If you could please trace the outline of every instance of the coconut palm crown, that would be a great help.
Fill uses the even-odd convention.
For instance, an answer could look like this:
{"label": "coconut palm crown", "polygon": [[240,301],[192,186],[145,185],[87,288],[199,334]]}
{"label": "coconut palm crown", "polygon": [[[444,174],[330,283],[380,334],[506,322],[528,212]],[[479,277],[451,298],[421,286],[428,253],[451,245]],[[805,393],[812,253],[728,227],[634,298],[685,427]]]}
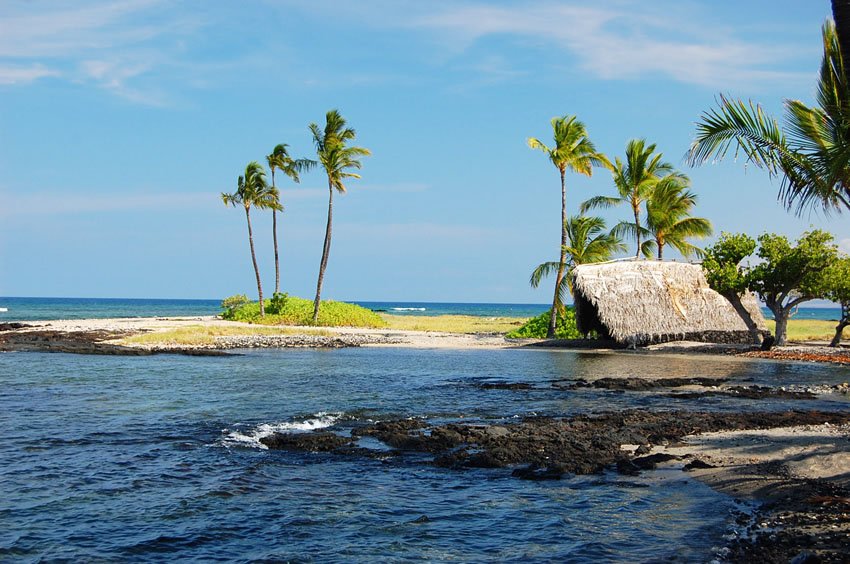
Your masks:
{"label": "coconut palm crown", "polygon": [[[568,294],[572,292],[572,278],[571,273],[576,265],[608,261],[615,253],[625,251],[625,246],[619,236],[606,231],[605,221],[599,217],[578,215],[569,217],[566,226],[568,237],[568,243],[564,249],[567,259],[567,270],[558,287],[557,298],[557,310],[562,310]],[[533,288],[537,288],[542,280],[558,270],[560,262],[553,261],[542,263],[535,268],[530,277],[530,284]]]}
{"label": "coconut palm crown", "polygon": [[644,256],[650,257],[656,250],[658,260],[662,260],[665,244],[673,247],[686,258],[703,256],[703,251],[687,240],[695,237],[700,238],[710,236],[713,232],[711,223],[708,219],[690,216],[698,196],[688,189],[690,182],[685,175],[671,174],[658,181],[646,203],[647,213],[646,227],[652,238],[643,243],[641,250]]}
{"label": "coconut palm crown", "polygon": [[709,160],[721,160],[733,148],[736,156],[741,152],[749,163],[766,170],[770,176],[781,178],[779,198],[789,209],[796,208],[797,215],[812,207],[822,208],[825,213],[850,210],[850,89],[835,24],[828,20],[822,28],[823,58],[817,85],[816,105],[811,107],[797,100],[785,100],[785,125],[784,129],[757,104],[720,96],[718,107],[704,113],[697,125],[697,134],[687,156],[691,166],[700,165]]}
{"label": "coconut palm crown", "polygon": [[539,150],[545,153],[551,162],[559,171],[561,192],[561,252],[556,276],[554,296],[547,335],[548,339],[554,337],[560,289],[564,276],[567,257],[564,249],[567,245],[567,224],[565,175],[567,170],[587,176],[592,176],[593,166],[600,166],[610,168],[611,164],[605,156],[597,150],[588,137],[585,125],[574,116],[553,117],[551,123],[553,131],[554,146],[550,147],[536,138],[529,138],[527,142],[530,148]]}
{"label": "coconut palm crown", "polygon": [[632,139],[626,145],[625,162],[616,157],[612,172],[613,179],[618,196],[597,196],[589,199],[582,204],[580,209],[582,213],[594,208],[608,208],[624,204],[629,205],[634,221],[622,221],[614,227],[614,232],[621,236],[634,237],[636,244],[635,258],[640,255],[642,248],[642,240],[648,238],[650,234],[641,222],[641,210],[644,203],[651,197],[652,191],[662,176],[674,173],[671,164],[662,161],[663,155],[655,152],[656,144],[647,145],[645,139]]}

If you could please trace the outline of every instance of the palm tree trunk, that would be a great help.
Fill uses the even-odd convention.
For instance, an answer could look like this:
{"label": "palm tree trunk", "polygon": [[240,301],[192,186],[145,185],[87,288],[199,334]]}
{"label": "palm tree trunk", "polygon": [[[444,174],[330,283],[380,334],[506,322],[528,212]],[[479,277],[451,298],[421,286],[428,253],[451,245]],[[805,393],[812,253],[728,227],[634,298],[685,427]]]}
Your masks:
{"label": "palm tree trunk", "polygon": [[332,218],[333,196],[334,188],[329,179],[329,194],[328,215],[323,249],[318,278],[316,295],[314,300],[313,323],[317,323],[318,319],[323,281],[324,276],[327,265],[330,248],[332,231]]}
{"label": "palm tree trunk", "polygon": [[637,246],[635,258],[639,258],[641,249],[641,235],[640,230],[641,228],[639,220],[639,203],[636,207],[633,203],[633,207],[635,222],[635,230]]}
{"label": "palm tree trunk", "polygon": [[258,265],[256,258],[252,232],[252,227],[250,217],[250,209],[247,205],[245,208],[249,239],[249,243],[252,261],[255,272],[258,290],[258,294],[261,317],[264,317],[264,305],[263,294],[260,275]]}
{"label": "palm tree trunk", "polygon": [[838,38],[841,53],[845,68],[846,74],[850,65],[850,0],[831,0],[833,16],[836,26],[836,31]]}
{"label": "palm tree trunk", "polygon": [[[275,272],[275,288],[274,293],[276,294],[280,292],[280,273],[279,262],[278,245],[276,221],[276,210],[272,208],[273,218],[273,242],[274,250]],[[273,166],[271,171],[272,177],[272,188],[275,189],[275,179],[274,168]]]}
{"label": "palm tree trunk", "polygon": [[566,212],[565,170],[560,170],[560,176],[562,197],[561,218],[561,248],[559,265],[556,277],[555,288],[552,308],[550,314],[549,325],[547,329],[547,338],[554,338],[555,334],[557,315],[560,302],[559,292],[562,280],[563,280],[566,261],[566,252],[567,238],[566,221],[567,221]]}
{"label": "palm tree trunk", "polygon": [[661,261],[662,259],[663,261],[663,250],[664,242],[660,240],[656,240],[657,248],[657,260]]}

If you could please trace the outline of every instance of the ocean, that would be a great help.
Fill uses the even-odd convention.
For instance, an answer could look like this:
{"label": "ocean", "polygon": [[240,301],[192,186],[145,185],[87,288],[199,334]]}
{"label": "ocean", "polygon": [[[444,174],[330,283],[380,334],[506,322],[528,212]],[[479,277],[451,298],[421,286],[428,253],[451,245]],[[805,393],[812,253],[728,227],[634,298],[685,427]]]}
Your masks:
{"label": "ocean", "polygon": [[[0,311],[0,322],[39,320],[125,317],[209,316],[220,313],[220,299],[131,299],[109,298],[54,298],[0,297],[0,307],[8,311]],[[550,306],[542,304],[471,303],[354,301],[358,304],[376,311],[396,315],[421,316],[450,315],[468,315],[486,317],[513,317],[524,318],[533,317],[547,310]],[[809,308],[801,307],[792,318],[801,319],[837,320],[840,316],[840,307],[823,307]],[[772,318],[770,311],[763,307],[766,318]]]}
{"label": "ocean", "polygon": [[[543,350],[425,350],[394,348],[250,350],[233,357],[154,356],[150,357],[89,356],[54,353],[0,353],[0,401],[2,505],[0,509],[0,561],[216,561],[417,562],[421,561],[698,562],[711,561],[722,538],[735,529],[735,511],[746,509],[675,469],[660,470],[629,478],[612,472],[540,482],[515,479],[509,469],[440,469],[415,456],[379,458],[263,449],[258,439],[274,431],[302,432],[316,428],[347,435],[357,423],[393,418],[422,417],[434,422],[499,423],[536,415],[562,416],[624,408],[727,410],[756,409],[847,409],[848,400],[807,400],[758,402],[728,396],[689,400],[642,393],[553,387],[594,376],[726,376],[732,385],[836,383],[847,380],[849,369],[815,364],[750,361],[724,357],[650,356]],[[527,382],[533,390],[481,389],[485,382]]]}

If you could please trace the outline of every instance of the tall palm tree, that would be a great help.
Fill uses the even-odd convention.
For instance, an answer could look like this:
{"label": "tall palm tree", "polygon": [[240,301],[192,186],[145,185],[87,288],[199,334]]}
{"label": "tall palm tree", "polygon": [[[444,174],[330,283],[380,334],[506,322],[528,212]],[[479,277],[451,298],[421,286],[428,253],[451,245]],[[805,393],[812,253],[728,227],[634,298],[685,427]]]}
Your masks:
{"label": "tall palm tree", "polygon": [[567,226],[565,174],[568,169],[581,175],[592,176],[592,166],[601,166],[610,168],[610,163],[604,155],[597,151],[587,135],[585,125],[574,116],[553,117],[551,123],[553,130],[554,146],[550,148],[537,138],[529,138],[527,142],[530,148],[541,150],[558,170],[560,175],[561,197],[561,252],[556,277],[553,302],[547,334],[548,339],[554,337],[560,289],[564,276],[567,258],[565,248],[567,244]]}
{"label": "tall palm tree", "polygon": [[[265,157],[271,172],[272,182],[272,188],[277,190],[275,180],[275,171],[277,168],[296,183],[300,183],[300,173],[309,171],[316,165],[316,161],[308,159],[293,159],[288,152],[288,144],[277,144],[271,153]],[[272,207],[273,221],[273,237],[275,268],[275,293],[280,293],[280,273],[277,234],[277,222],[276,217],[278,209],[282,211],[283,207],[278,200],[276,207]]]}
{"label": "tall palm tree", "polygon": [[344,194],[346,190],[343,180],[347,178],[360,178],[359,174],[350,171],[347,169],[360,169],[362,165],[358,158],[371,155],[368,149],[355,146],[347,146],[347,143],[354,140],[356,136],[355,129],[346,126],[346,122],[337,109],[327,111],[325,128],[320,128],[315,122],[309,125],[317,151],[318,160],[327,175],[329,192],[328,216],[322,256],[320,264],[313,314],[313,323],[318,322],[322,286],[330,249],[332,230],[333,195],[336,190]]}
{"label": "tall palm tree", "polygon": [[[571,272],[577,265],[608,261],[615,253],[625,251],[625,246],[620,237],[615,234],[607,232],[605,222],[602,218],[598,217],[578,215],[569,217],[565,226],[568,242],[561,251],[566,255],[567,269],[559,284],[556,296],[557,300],[556,308],[562,310],[568,293],[572,294],[572,279]],[[553,261],[539,264],[532,273],[530,279],[530,283],[533,288],[537,288],[543,279],[560,268],[561,263]]]}
{"label": "tall palm tree", "polygon": [[662,153],[655,153],[656,144],[647,145],[645,139],[633,139],[628,142],[626,147],[625,162],[616,157],[612,173],[614,183],[618,193],[617,197],[597,196],[589,199],[582,204],[580,209],[582,213],[594,208],[610,208],[624,203],[629,205],[634,218],[634,222],[622,221],[614,227],[614,232],[622,236],[634,237],[636,244],[635,258],[640,256],[642,244],[641,240],[648,237],[649,233],[641,221],[641,209],[643,204],[651,195],[653,189],[662,176],[674,173],[671,164],[662,161]]}
{"label": "tall palm tree", "polygon": [[256,278],[261,317],[264,317],[264,303],[261,279],[254,246],[250,213],[251,207],[262,209],[275,209],[275,206],[279,206],[279,196],[276,189],[271,188],[267,183],[264,168],[257,162],[251,162],[247,165],[244,175],[237,178],[237,190],[232,194],[222,193],[221,198],[225,205],[233,206],[242,205],[245,211],[248,229],[249,246]]}
{"label": "tall palm tree", "polygon": [[[742,152],[750,163],[766,170],[771,177],[781,176],[779,197],[790,210],[794,206],[798,215],[811,206],[821,206],[825,212],[850,210],[850,81],[847,76],[835,24],[828,20],[822,30],[824,54],[817,86],[816,106],[810,107],[797,100],[785,100],[785,130],[757,104],[720,96],[719,107],[705,112],[697,124],[697,134],[688,154],[690,165],[700,165],[711,159],[721,160],[734,145],[735,153]],[[846,2],[833,0],[833,8],[838,19],[837,3],[847,8]]]}
{"label": "tall palm tree", "polygon": [[672,174],[665,177],[658,182],[646,204],[647,212],[647,229],[653,238],[643,243],[642,251],[646,257],[651,256],[653,250],[657,250],[657,260],[663,260],[663,246],[669,245],[676,249],[685,257],[702,256],[702,251],[687,240],[694,237],[705,237],[712,234],[711,222],[706,218],[691,217],[691,211],[696,203],[697,196],[688,189],[690,182],[685,175]]}

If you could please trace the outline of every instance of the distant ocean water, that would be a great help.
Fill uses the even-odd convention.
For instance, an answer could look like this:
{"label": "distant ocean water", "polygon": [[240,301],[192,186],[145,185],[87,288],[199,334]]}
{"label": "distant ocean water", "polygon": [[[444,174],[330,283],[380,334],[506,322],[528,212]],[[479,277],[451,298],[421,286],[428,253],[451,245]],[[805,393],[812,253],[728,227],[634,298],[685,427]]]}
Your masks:
{"label": "distant ocean water", "polygon": [[[155,299],[0,297],[0,322],[63,319],[144,317],[210,316],[220,313],[220,299]],[[352,301],[362,306],[376,311],[396,315],[423,316],[452,315],[464,315],[484,317],[508,317],[527,318],[536,316],[548,310],[549,306],[544,304],[484,303]],[[799,308],[793,319],[837,320],[841,314],[838,307],[817,307],[813,308]],[[770,311],[762,308],[766,318],[772,318]]]}

